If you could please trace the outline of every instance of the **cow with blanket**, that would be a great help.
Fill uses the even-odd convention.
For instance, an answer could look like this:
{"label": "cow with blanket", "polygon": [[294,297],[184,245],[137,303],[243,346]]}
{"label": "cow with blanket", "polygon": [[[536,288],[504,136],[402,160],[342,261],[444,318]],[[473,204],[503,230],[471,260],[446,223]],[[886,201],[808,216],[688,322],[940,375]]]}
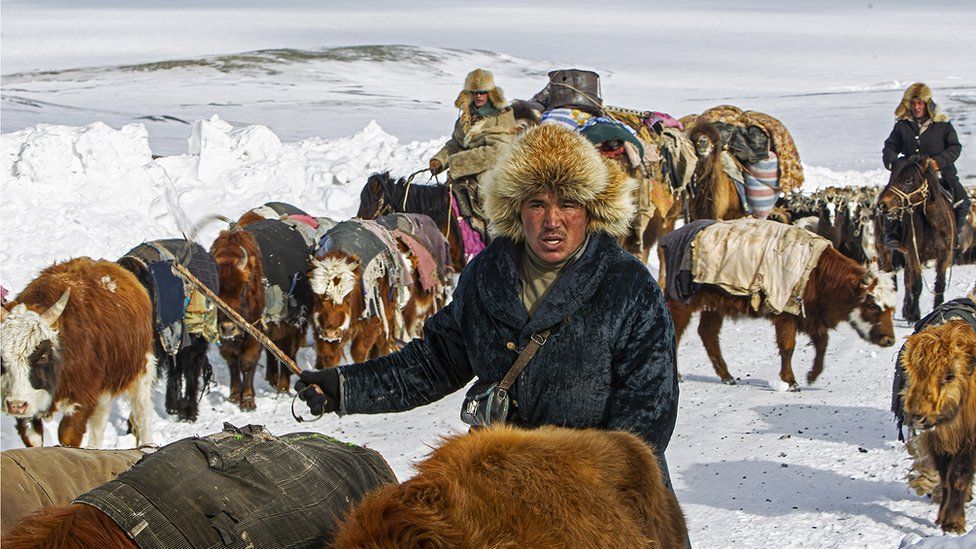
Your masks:
{"label": "cow with blanket", "polygon": [[389,466],[377,452],[311,432],[293,433],[275,437],[259,426],[236,427],[226,424],[223,432],[203,437],[186,438],[170,444],[147,456],[117,478],[77,497],[70,505],[47,508],[27,517],[1,539],[4,548],[69,547],[96,547],[104,549],[147,547],[251,547],[318,548],[331,543],[341,518],[368,493],[397,480]]}
{"label": "cow with blanket", "polygon": [[[283,221],[266,218],[243,227],[235,223],[220,233],[209,250],[218,265],[220,299],[242,316],[247,322],[260,328],[277,347],[293,360],[304,338],[312,305],[311,289],[307,277],[308,261],[313,249],[303,233]],[[219,315],[220,352],[228,364],[231,376],[230,401],[238,404],[243,411],[255,410],[253,378],[262,347],[259,341],[244,332],[222,311]],[[269,351],[267,355],[266,380],[280,392],[287,392],[290,384],[290,371]]]}
{"label": "cow with blanket", "polygon": [[805,230],[780,223],[746,218],[723,222],[699,220],[671,233],[661,243],[662,282],[679,341],[694,312],[701,311],[698,331],[714,368],[724,383],[735,384],[721,353],[718,336],[725,317],[769,317],[774,324],[781,360],[780,378],[792,392],[799,389],[791,365],[797,331],[809,335],[815,348],[814,364],[807,376],[807,383],[814,383],[823,370],[829,330],[846,320],[863,339],[884,347],[894,344],[892,318],[895,294],[891,279],[876,274],[844,256],[831,247],[828,241]]}
{"label": "cow with blanket", "polygon": [[167,373],[166,411],[185,421],[196,421],[198,414],[199,394],[206,390],[212,377],[212,367],[207,356],[209,344],[218,339],[216,305],[173,267],[179,263],[214,293],[219,293],[217,265],[212,256],[200,245],[180,239],[168,239],[143,243],[130,250],[118,261],[119,265],[133,273],[146,289],[153,303],[153,325],[155,333],[155,351]]}

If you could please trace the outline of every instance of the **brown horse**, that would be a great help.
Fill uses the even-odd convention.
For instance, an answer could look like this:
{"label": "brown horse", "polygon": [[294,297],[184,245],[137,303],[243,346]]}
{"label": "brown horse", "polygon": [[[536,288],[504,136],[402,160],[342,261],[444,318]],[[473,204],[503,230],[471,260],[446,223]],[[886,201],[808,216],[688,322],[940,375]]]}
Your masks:
{"label": "brown horse", "polygon": [[721,144],[721,136],[718,130],[711,122],[699,121],[692,129],[689,134],[699,156],[699,161],[696,168],[693,186],[691,193],[689,215],[690,221],[701,219],[729,220],[745,217],[747,213],[733,181],[723,169],[723,156],[728,155]]}
{"label": "brown horse", "polygon": [[942,192],[934,159],[925,159],[919,162],[906,160],[894,168],[887,184],[878,197],[878,215],[884,223],[897,228],[900,234],[898,251],[904,256],[905,264],[904,276],[905,292],[902,316],[911,323],[920,319],[919,300],[923,282],[922,269],[925,261],[936,260],[936,277],[934,289],[934,307],[943,303],[946,284],[946,272],[953,260],[953,240],[955,233],[954,215],[950,201]]}

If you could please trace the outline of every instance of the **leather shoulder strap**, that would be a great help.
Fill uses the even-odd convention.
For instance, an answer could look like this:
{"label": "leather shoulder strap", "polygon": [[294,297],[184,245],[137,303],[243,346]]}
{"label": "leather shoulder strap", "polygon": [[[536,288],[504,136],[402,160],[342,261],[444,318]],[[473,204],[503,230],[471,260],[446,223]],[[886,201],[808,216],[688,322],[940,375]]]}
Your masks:
{"label": "leather shoulder strap", "polygon": [[550,330],[545,330],[532,335],[529,342],[519,355],[516,361],[499,384],[499,388],[506,391],[512,386],[517,378],[524,369],[527,364],[536,353],[541,346],[545,344],[550,334]]}

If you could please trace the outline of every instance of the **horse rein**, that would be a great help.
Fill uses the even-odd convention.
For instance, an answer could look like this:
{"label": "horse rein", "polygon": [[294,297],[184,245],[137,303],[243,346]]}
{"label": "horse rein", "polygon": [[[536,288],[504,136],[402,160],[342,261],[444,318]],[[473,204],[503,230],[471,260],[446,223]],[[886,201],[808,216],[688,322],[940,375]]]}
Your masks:
{"label": "horse rein", "polygon": [[[909,193],[906,193],[896,187],[887,187],[899,200],[899,205],[891,209],[887,217],[892,218],[902,215],[904,213],[913,211],[917,207],[926,202],[925,194],[929,191],[929,184],[927,179],[923,178],[923,182],[919,187]],[[916,194],[921,194],[922,198],[920,202],[912,202],[913,198]]]}

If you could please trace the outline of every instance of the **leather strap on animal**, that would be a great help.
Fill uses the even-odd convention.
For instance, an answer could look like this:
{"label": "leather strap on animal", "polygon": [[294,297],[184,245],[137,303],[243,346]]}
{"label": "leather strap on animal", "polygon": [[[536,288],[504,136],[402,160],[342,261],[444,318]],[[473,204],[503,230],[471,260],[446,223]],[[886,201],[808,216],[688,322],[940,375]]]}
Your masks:
{"label": "leather strap on animal", "polygon": [[550,329],[545,331],[537,332],[532,335],[529,342],[519,355],[515,363],[506,374],[498,387],[504,391],[508,391],[527,364],[536,353],[546,342],[550,334]]}

